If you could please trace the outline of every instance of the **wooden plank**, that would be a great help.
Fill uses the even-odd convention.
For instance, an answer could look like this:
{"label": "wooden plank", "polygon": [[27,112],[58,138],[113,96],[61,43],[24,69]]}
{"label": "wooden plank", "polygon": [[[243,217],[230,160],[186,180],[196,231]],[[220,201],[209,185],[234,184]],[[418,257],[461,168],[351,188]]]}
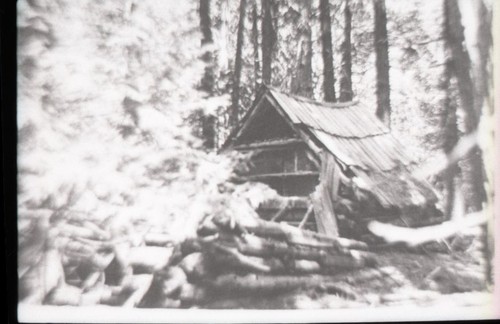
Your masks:
{"label": "wooden plank", "polygon": [[328,236],[339,236],[336,217],[333,206],[336,199],[339,185],[339,167],[332,156],[326,152],[322,152],[322,162],[320,178],[320,184],[318,185],[316,190],[311,196],[313,202],[314,212],[317,227],[319,232]]}
{"label": "wooden plank", "polygon": [[278,173],[260,174],[248,176],[238,176],[237,179],[240,180],[247,181],[261,179],[269,178],[273,178],[300,177],[315,176],[319,176],[319,173],[315,171],[300,171],[302,172],[286,173]]}
{"label": "wooden plank", "polygon": [[276,210],[281,208],[281,207],[285,202],[290,208],[299,209],[307,209],[310,204],[310,201],[308,197],[287,197],[279,196],[274,198],[270,199],[264,201],[260,204],[259,209],[272,209]]}
{"label": "wooden plank", "polygon": [[308,221],[310,217],[313,212],[313,205],[311,204],[308,209],[306,213],[300,223],[298,227],[299,228],[303,228],[304,226]]}
{"label": "wooden plank", "polygon": [[261,104],[267,96],[266,94],[267,90],[263,90],[265,91],[260,94],[260,98],[256,99],[252,106],[247,112],[243,118],[240,124],[242,126],[233,128],[233,129],[228,136],[225,142],[220,149],[219,152],[224,152],[228,148],[230,148],[232,143],[241,136],[241,135],[246,129],[251,122],[255,117],[259,111],[263,109],[264,105]]}
{"label": "wooden plank", "polygon": [[288,209],[288,205],[289,204],[285,203],[281,206],[283,207],[269,220],[275,222],[281,218],[285,213]]}
{"label": "wooden plank", "polygon": [[256,149],[271,148],[278,149],[285,148],[289,146],[294,146],[298,144],[305,144],[301,139],[293,138],[289,138],[291,139],[273,140],[261,142],[257,142],[248,144],[242,144],[234,146],[233,148],[237,150],[247,150]]}

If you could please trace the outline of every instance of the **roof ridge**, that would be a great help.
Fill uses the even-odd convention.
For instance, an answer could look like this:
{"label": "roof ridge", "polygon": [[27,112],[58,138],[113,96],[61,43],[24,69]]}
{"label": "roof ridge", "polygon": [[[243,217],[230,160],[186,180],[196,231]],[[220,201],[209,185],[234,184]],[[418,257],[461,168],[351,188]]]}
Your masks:
{"label": "roof ridge", "polygon": [[347,108],[358,104],[361,102],[358,100],[354,100],[346,102],[331,102],[319,101],[309,98],[293,94],[287,93],[281,90],[274,87],[269,86],[265,86],[270,90],[276,92],[283,95],[287,96],[296,100],[313,104],[327,108]]}
{"label": "roof ridge", "polygon": [[330,135],[336,137],[350,139],[361,139],[378,136],[387,135],[392,135],[392,133],[390,130],[382,132],[371,134],[370,134],[363,136],[346,136],[332,133],[319,128],[308,125],[304,123],[300,123],[300,125],[304,125],[305,127],[314,129]]}

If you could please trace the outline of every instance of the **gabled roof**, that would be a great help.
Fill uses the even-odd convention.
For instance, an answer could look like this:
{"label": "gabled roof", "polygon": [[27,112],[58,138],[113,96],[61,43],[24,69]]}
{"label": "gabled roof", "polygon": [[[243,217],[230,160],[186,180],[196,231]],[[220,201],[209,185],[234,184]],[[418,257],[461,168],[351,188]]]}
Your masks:
{"label": "gabled roof", "polygon": [[366,107],[357,102],[335,103],[316,102],[306,98],[290,95],[269,87],[264,86],[260,91],[254,104],[244,117],[240,126],[231,133],[223,146],[223,150],[230,146],[250,127],[255,117],[266,105],[262,104],[263,100],[268,100],[271,104],[297,132],[304,134],[316,144],[320,144],[322,148],[327,150],[341,163],[350,167],[354,174],[364,182],[366,189],[373,193],[384,207],[396,206],[401,207],[413,205],[423,205],[437,202],[437,197],[430,185],[425,181],[415,179],[405,168],[413,162],[406,152],[404,146],[391,134],[389,129]]}
{"label": "gabled roof", "polygon": [[275,89],[265,86],[261,91],[254,105],[243,119],[241,126],[231,134],[223,147],[225,147],[247,127],[253,113],[258,108],[262,98],[268,98],[277,109],[293,124],[303,130],[311,137],[320,143],[342,163],[349,166],[354,166],[369,171],[387,171],[403,165],[408,165],[413,162],[406,153],[402,144],[394,138],[390,131],[369,109],[358,102],[334,103],[316,102],[306,98],[286,94]]}
{"label": "gabled roof", "polygon": [[316,102],[302,97],[294,96],[280,92],[274,89],[269,89],[269,91],[283,110],[287,113],[293,123],[298,124],[302,123],[310,127],[335,136],[346,137],[360,138],[388,133],[390,132],[379,120],[375,115],[370,113],[368,109],[357,102],[335,103]]}

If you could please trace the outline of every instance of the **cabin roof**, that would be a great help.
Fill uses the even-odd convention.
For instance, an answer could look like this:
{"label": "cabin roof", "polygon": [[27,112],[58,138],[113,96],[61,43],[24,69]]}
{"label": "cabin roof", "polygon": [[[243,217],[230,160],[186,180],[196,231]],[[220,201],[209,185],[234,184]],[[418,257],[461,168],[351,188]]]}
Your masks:
{"label": "cabin roof", "polygon": [[400,142],[391,134],[389,129],[365,106],[357,102],[333,103],[318,102],[305,98],[287,94],[273,88],[264,86],[254,105],[243,119],[241,125],[230,135],[223,148],[240,135],[242,129],[250,124],[253,111],[259,108],[262,97],[267,97],[274,107],[282,112],[292,124],[306,131],[307,135],[313,138],[345,165],[358,167],[368,171],[387,171],[403,165],[408,165],[413,162]]}
{"label": "cabin roof", "polygon": [[[251,125],[253,119],[260,107],[265,107],[261,100],[268,100],[271,104],[293,127],[298,132],[304,134],[316,144],[319,144],[333,155],[338,161],[351,168],[355,175],[363,180],[368,190],[372,192],[384,207],[396,206],[421,205],[427,202],[435,202],[437,197],[428,183],[414,178],[405,167],[414,162],[407,153],[403,144],[394,137],[389,130],[369,109],[358,102],[332,103],[316,102],[309,99],[287,94],[264,85],[253,106],[247,113],[243,119],[241,125],[232,132],[223,146],[224,149],[231,146]],[[400,193],[407,192],[406,196]]]}
{"label": "cabin roof", "polygon": [[288,114],[294,124],[303,124],[334,136],[354,138],[361,138],[389,133],[389,131],[378,119],[374,114],[367,113],[369,110],[358,102],[334,103],[317,102],[304,98],[283,93],[271,88],[269,91],[283,110]]}

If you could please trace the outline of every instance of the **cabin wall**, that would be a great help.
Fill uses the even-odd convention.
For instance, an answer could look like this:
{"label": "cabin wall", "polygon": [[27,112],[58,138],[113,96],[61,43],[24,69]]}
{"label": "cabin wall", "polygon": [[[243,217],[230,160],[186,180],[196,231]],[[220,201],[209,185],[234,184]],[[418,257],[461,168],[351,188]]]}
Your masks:
{"label": "cabin wall", "polygon": [[[277,221],[285,221],[290,225],[294,226],[298,226],[303,220],[304,216],[307,212],[307,208],[302,208],[291,208],[287,210],[286,214],[283,218]],[[257,211],[261,218],[266,220],[270,220],[281,210],[278,208],[262,208]],[[303,228],[307,230],[317,231],[316,221],[315,223],[314,217],[309,217],[309,220],[304,224]]]}
{"label": "cabin wall", "polygon": [[255,143],[294,138],[298,138],[296,133],[277,111],[273,108],[269,102],[265,101],[262,105],[264,105],[255,116],[251,124],[236,140],[233,145],[237,146],[243,144]]}
{"label": "cabin wall", "polygon": [[258,149],[254,150],[250,160],[248,173],[245,175],[249,180],[260,181],[267,184],[281,195],[286,196],[307,196],[312,193],[319,182],[319,175],[318,170],[313,161],[313,157],[304,144],[265,149]]}

